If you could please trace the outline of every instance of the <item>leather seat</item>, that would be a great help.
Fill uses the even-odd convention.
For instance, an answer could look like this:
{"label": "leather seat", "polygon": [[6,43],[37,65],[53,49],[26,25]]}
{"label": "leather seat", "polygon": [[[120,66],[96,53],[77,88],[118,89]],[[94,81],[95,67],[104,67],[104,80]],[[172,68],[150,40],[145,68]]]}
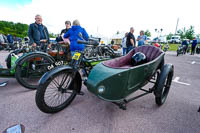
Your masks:
{"label": "leather seat", "polygon": [[159,48],[149,45],[143,45],[145,46],[141,46],[136,48],[131,51],[125,56],[124,56],[114,59],[106,61],[103,62],[104,65],[109,67],[116,68],[127,68],[134,67],[131,64],[131,58],[136,52],[140,52],[144,53],[146,57],[148,62],[152,61],[153,60],[160,55],[163,51]]}

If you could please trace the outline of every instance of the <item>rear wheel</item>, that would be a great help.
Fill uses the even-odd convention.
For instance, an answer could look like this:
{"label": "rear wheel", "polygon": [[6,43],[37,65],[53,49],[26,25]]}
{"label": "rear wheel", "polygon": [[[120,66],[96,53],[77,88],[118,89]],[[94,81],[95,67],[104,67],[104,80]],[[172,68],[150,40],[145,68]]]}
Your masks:
{"label": "rear wheel", "polygon": [[39,84],[38,82],[40,78],[44,73],[48,71],[47,66],[48,66],[53,63],[55,61],[48,56],[41,54],[36,53],[36,54],[28,56],[21,60],[16,66],[16,71],[15,76],[17,80],[20,84],[26,88],[31,89],[35,89],[37,88]]}
{"label": "rear wheel", "polygon": [[155,93],[155,100],[156,104],[160,106],[161,105],[165,102],[168,95],[172,80],[174,71],[173,66],[171,64],[167,64],[163,66],[161,70],[161,72],[158,77],[156,83],[155,90],[154,95]]}
{"label": "rear wheel", "polygon": [[78,79],[76,78],[72,78],[73,76],[73,72],[63,71],[60,72],[53,75],[42,84],[39,87],[36,92],[36,98],[35,96],[36,104],[41,111],[47,113],[55,113],[60,111],[67,107],[74,99],[76,97],[77,93],[78,83]]}

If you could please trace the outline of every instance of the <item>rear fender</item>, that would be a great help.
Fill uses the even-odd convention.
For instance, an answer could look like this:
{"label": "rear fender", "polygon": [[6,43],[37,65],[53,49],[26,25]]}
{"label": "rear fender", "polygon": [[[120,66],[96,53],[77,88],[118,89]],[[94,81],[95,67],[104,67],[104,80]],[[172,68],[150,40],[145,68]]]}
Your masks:
{"label": "rear fender", "polygon": [[52,60],[52,61],[56,61],[55,60],[53,57],[46,53],[37,51],[38,52],[31,52],[23,54],[23,55],[16,60],[15,64],[18,65],[23,59],[28,57],[29,56],[34,56],[32,55],[38,54],[46,56]]}
{"label": "rear fender", "polygon": [[78,94],[81,90],[82,85],[82,81],[80,73],[75,69],[74,69],[70,66],[59,66],[55,68],[50,71],[46,72],[41,78],[39,82],[40,85],[46,84],[44,83],[48,81],[46,80],[50,80],[48,79],[51,78],[53,75],[62,71],[64,72],[65,71],[76,72],[76,74],[74,78],[77,83],[76,83],[78,87],[77,86],[77,90]]}

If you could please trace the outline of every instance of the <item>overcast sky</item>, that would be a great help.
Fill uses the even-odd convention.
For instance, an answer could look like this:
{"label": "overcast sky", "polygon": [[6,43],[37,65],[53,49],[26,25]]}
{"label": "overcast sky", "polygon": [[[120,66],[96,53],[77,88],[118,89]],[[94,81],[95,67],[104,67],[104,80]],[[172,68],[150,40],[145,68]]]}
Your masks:
{"label": "overcast sky", "polygon": [[41,14],[43,18],[43,24],[46,25],[49,31],[55,33],[60,33],[61,29],[65,28],[64,22],[68,20],[72,21],[77,18],[80,22],[82,27],[84,27],[89,34],[93,34],[98,33],[105,36],[110,37],[118,31],[122,32],[128,31],[132,25],[135,29],[135,35],[137,36],[140,30],[145,30],[149,29],[153,36],[156,36],[155,29],[163,29],[163,34],[174,33],[176,28],[177,18],[179,18],[179,22],[178,29],[182,29],[184,27],[188,28],[192,24],[195,28],[195,33],[198,34],[200,33],[200,19],[199,15],[200,1],[198,0],[0,0],[0,20],[4,20],[8,21],[19,22],[29,24],[35,22],[34,18],[36,14]]}

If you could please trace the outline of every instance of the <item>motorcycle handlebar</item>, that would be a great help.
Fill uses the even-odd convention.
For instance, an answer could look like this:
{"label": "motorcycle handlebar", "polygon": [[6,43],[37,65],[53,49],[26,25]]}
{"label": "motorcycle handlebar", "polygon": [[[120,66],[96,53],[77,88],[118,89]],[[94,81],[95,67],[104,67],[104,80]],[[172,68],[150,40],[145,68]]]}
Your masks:
{"label": "motorcycle handlebar", "polygon": [[86,41],[82,40],[77,40],[77,43],[80,44],[94,45],[99,45],[99,43],[97,41],[93,40]]}

